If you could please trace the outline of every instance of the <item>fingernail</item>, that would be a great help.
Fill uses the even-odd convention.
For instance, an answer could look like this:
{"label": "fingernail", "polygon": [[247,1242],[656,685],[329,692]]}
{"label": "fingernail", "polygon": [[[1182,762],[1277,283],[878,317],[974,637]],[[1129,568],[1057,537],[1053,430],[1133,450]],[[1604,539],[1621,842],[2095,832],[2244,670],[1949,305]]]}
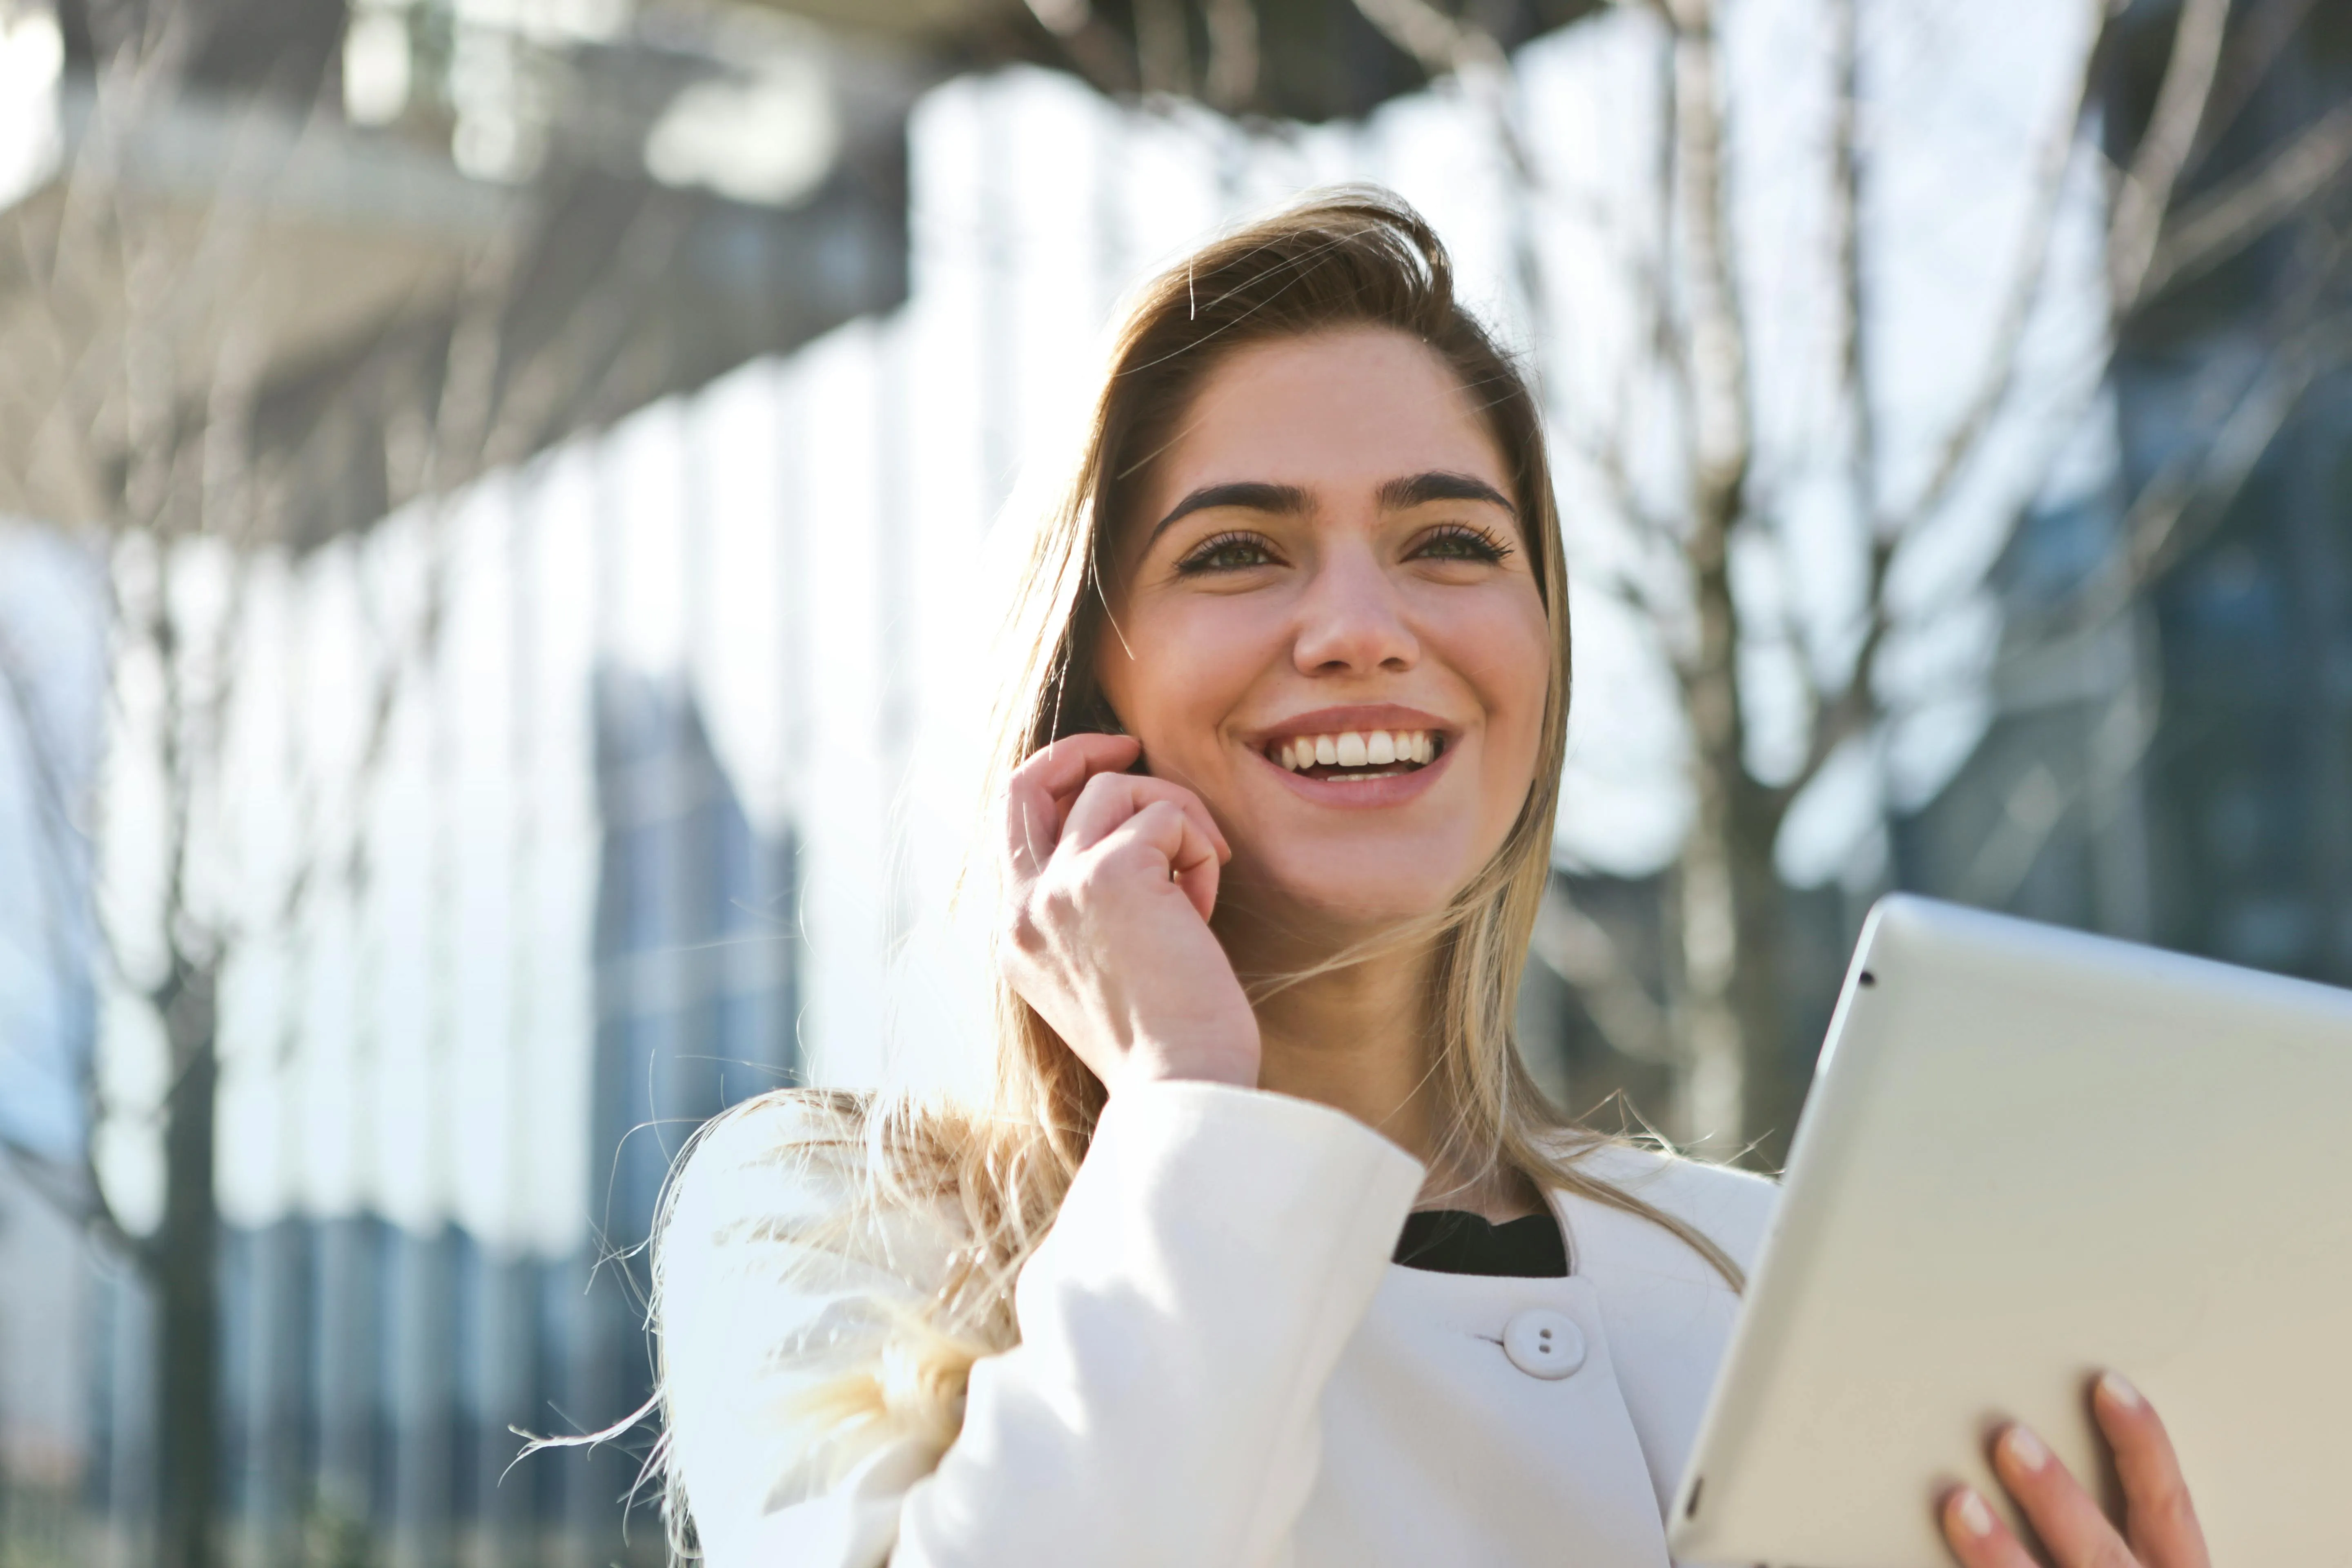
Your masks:
{"label": "fingernail", "polygon": [[1972,1537],[1981,1538],[1990,1534],[1993,1527],[1993,1516],[1982,1498],[1974,1489],[1963,1489],[1959,1493],[1955,1513],[1963,1530]]}
{"label": "fingernail", "polygon": [[2028,1428],[2021,1425],[2011,1426],[2000,1441],[2011,1461],[2020,1468],[2031,1472],[2039,1472],[2049,1460],[2051,1455],[2045,1445]]}
{"label": "fingernail", "polygon": [[2118,1373],[2109,1371],[2102,1373],[2098,1381],[2100,1388],[2113,1404],[2123,1410],[2136,1410],[2146,1403],[2134,1385]]}

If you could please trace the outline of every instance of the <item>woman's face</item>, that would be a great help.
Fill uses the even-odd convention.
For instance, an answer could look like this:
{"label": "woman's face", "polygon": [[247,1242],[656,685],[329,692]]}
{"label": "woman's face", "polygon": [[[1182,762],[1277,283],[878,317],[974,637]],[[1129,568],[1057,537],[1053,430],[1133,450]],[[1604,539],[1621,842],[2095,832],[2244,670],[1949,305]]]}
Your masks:
{"label": "woman's face", "polygon": [[1497,850],[1527,796],[1536,766],[1551,662],[1551,637],[1500,451],[1448,365],[1412,336],[1362,327],[1242,348],[1210,374],[1171,444],[1156,459],[1131,515],[1097,674],[1150,773],[1186,784],[1202,798],[1234,848],[1224,886],[1258,913],[1360,930],[1440,909]]}

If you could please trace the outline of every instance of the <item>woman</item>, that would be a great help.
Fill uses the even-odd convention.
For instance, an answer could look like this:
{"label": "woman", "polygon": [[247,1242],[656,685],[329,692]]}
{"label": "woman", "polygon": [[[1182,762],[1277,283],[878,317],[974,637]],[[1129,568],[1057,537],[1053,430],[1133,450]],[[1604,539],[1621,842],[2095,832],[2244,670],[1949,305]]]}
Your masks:
{"label": "woman", "polygon": [[[1537,405],[1519,372],[1454,300],[1445,252],[1419,216],[1382,193],[1348,192],[1308,202],[1209,246],[1144,290],[1118,339],[1076,481],[1035,540],[1016,624],[1022,658],[999,757],[1000,1027],[991,1102],[960,1109],[780,1093],[722,1117],[698,1143],[677,1185],[656,1265],[672,1491],[714,1568],[799,1564],[1663,1563],[1664,1516],[1774,1194],[1762,1179],[1627,1146],[1570,1125],[1535,1092],[1514,1052],[1510,1012],[1549,859],[1570,689],[1566,588]],[[2157,1417],[2116,1381],[2095,1400],[2132,1503],[2126,1531],[2146,1568],[2202,1568],[2198,1532]],[[1997,1445],[2000,1473],[2063,1568],[2134,1562],[2084,1492],[2018,1429]],[[1928,1499],[1967,1568],[2033,1562],[1979,1497]]]}

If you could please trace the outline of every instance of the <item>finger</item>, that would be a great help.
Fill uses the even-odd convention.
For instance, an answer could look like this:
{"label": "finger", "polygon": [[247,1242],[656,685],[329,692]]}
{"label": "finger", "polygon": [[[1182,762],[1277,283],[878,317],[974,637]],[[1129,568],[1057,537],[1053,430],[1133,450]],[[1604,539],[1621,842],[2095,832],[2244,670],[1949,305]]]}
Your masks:
{"label": "finger", "polygon": [[1182,785],[1148,776],[1107,773],[1089,779],[1068,812],[1063,829],[1064,839],[1074,848],[1083,850],[1097,843],[1129,817],[1150,805],[1164,803],[1180,808],[1213,847],[1220,859],[1231,858],[1228,844],[1200,797]]}
{"label": "finger", "polygon": [[1008,778],[1002,807],[1008,858],[1017,877],[1033,879],[1050,858],[1060,837],[1068,805],[1090,777],[1129,766],[1139,752],[1139,744],[1130,737],[1085,734],[1063,738],[1024,761]]}
{"label": "finger", "polygon": [[[1189,810],[1182,813],[1187,831],[1175,854],[1171,857],[1171,877],[1205,922],[1213,916],[1223,861],[1231,855],[1219,840],[1213,840]],[[1199,816],[1207,817],[1204,809]]]}
{"label": "finger", "polygon": [[2021,1542],[1973,1488],[1956,1487],[1945,1495],[1939,1509],[1939,1521],[1947,1541],[1964,1568],[2039,1568]]}
{"label": "finger", "polygon": [[2055,1568],[2137,1568],[2127,1546],[2096,1503],[2038,1436],[2022,1425],[2010,1425],[1993,1445],[1994,1469],[2048,1550]]}
{"label": "finger", "polygon": [[1213,914],[1219,870],[1217,849],[1201,830],[1192,816],[1170,800],[1156,800],[1129,816],[1100,842],[1105,853],[1114,853],[1129,843],[1142,847],[1167,865],[1170,876],[1205,921]]}
{"label": "finger", "polygon": [[2210,1562],[2200,1522],[2168,1432],[2153,1407],[2119,1374],[2109,1371],[2095,1383],[2093,1411],[2111,1447],[2126,1499],[2126,1537],[2145,1568],[2210,1568]]}
{"label": "finger", "polygon": [[1140,754],[1141,743],[1132,736],[1084,732],[1063,737],[1029,756],[1015,771],[1016,776],[1028,776],[1059,800],[1074,796],[1087,780],[1099,773],[1121,771],[1131,765]]}
{"label": "finger", "polygon": [[1052,796],[1034,780],[1024,779],[1017,773],[1008,781],[1002,807],[1007,859],[1015,881],[1034,880],[1048,859],[1058,838],[1058,815]]}

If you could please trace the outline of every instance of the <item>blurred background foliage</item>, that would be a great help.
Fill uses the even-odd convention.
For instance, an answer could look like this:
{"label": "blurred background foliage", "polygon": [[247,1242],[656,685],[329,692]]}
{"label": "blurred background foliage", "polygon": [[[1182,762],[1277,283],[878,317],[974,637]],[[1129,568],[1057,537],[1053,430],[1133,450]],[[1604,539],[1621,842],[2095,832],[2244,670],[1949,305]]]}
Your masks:
{"label": "blurred background foliage", "polygon": [[[643,1249],[670,1155],[705,1116],[764,1088],[967,1072],[985,1047],[968,931],[946,910],[967,832],[983,648],[1001,594],[992,526],[1064,424],[1119,291],[1221,224],[1318,184],[1377,179],[1424,207],[1456,250],[1466,289],[1539,376],[1558,447],[1580,676],[1556,874],[1521,1002],[1522,1049],[1564,1104],[1769,1168],[1783,1153],[1854,931],[1873,897],[1897,886],[2339,983],[2352,982],[2352,465],[2346,221],[2352,218],[2352,16],[2301,0],[37,0],[0,1],[0,1564],[556,1564],[660,1561],[663,1528],[636,1480],[650,1445]],[[604,1444],[519,1456],[524,1434],[610,1433]]]}

